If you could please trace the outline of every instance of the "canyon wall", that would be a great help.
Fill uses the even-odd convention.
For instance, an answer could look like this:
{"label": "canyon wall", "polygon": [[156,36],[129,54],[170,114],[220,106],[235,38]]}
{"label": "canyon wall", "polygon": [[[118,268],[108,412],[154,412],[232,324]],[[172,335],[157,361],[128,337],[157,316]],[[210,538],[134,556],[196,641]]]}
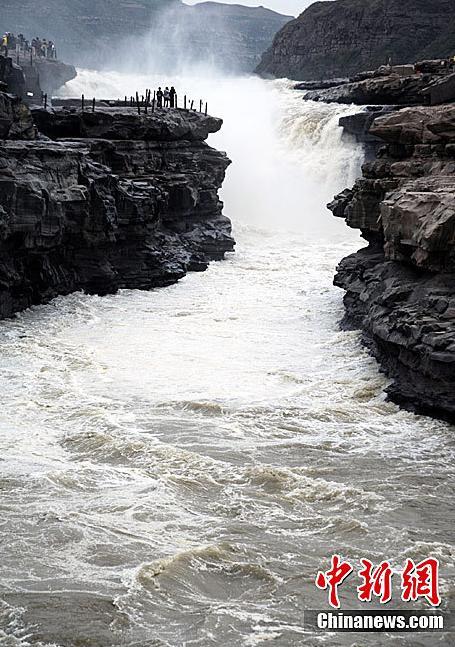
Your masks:
{"label": "canyon wall", "polygon": [[229,72],[252,72],[260,61],[261,55],[270,45],[276,32],[292,18],[261,7],[247,7],[210,2],[189,6],[177,0],[66,0],[44,0],[38,3],[34,0],[2,0],[0,28],[16,33],[22,32],[29,38],[36,36],[52,39],[56,43],[59,58],[81,67],[99,68],[103,65],[113,69],[134,69],[134,71],[175,72],[179,65],[212,64]]}
{"label": "canyon wall", "polygon": [[190,271],[203,271],[211,260],[220,259],[234,247],[230,221],[223,215],[218,193],[230,162],[226,156],[207,145],[204,139],[222,126],[222,120],[198,113],[182,110],[159,110],[152,114],[137,114],[136,109],[104,106],[91,113],[74,108],[51,109],[38,108],[31,111],[18,97],[0,91],[0,319],[25,308],[77,290],[103,295],[124,288],[148,289],[173,283]]}
{"label": "canyon wall", "polygon": [[43,92],[50,96],[66,83],[76,77],[77,73],[75,68],[60,61],[42,58],[35,58],[31,60],[27,57],[20,57],[18,64],[16,58],[0,56],[0,82],[4,83],[8,90],[22,100],[30,103],[41,104]]}
{"label": "canyon wall", "polygon": [[285,77],[300,80],[346,77],[366,69],[373,69],[385,64],[390,57],[395,65],[429,58],[446,57],[455,55],[455,0],[336,0],[332,2],[315,2],[296,19],[286,24],[277,34],[272,45],[265,53],[256,72],[264,76]]}
{"label": "canyon wall", "polygon": [[343,260],[338,268],[335,283],[346,291],[345,299],[346,315],[342,325],[362,329],[366,343],[391,379],[387,394],[396,402],[410,409],[455,421],[455,107],[454,103],[446,105],[409,107],[378,117],[370,128],[370,134],[382,143],[375,159],[364,164],[363,175],[352,188],[339,195],[329,207],[336,216],[344,218],[349,227],[358,229],[369,244],[366,248]]}

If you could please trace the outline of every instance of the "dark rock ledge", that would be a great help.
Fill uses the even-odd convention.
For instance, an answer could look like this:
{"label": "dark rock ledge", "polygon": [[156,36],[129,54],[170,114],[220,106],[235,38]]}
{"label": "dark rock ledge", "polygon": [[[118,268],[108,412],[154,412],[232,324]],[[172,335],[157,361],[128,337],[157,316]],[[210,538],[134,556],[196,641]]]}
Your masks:
{"label": "dark rock ledge", "polygon": [[340,194],[329,207],[336,216],[345,218],[348,226],[359,229],[369,244],[366,248],[341,261],[334,283],[346,291],[345,300],[346,314],[342,326],[362,329],[366,343],[392,380],[388,393],[391,399],[408,409],[455,422],[455,106],[451,104],[431,107],[409,107],[376,119],[370,129],[370,134],[383,142],[375,160],[365,163],[362,176],[351,189]]}
{"label": "dark rock ledge", "polygon": [[221,127],[222,120],[181,110],[160,111],[152,115],[138,115],[131,109],[116,108],[84,114],[69,110],[31,112],[19,99],[0,91],[0,318],[8,317],[20,310],[78,290],[104,295],[125,288],[148,289],[173,283],[190,271],[204,271],[210,261],[220,259],[234,248],[230,221],[223,215],[218,193],[230,162],[226,156],[204,143],[207,136]]}

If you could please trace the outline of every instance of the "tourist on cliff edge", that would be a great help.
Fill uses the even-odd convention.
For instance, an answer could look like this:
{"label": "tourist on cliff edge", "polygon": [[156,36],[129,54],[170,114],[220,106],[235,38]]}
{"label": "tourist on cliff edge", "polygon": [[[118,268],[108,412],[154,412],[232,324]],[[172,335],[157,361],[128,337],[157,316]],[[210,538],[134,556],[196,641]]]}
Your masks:
{"label": "tourist on cliff edge", "polygon": [[169,93],[170,97],[170,107],[172,108],[176,107],[176,91],[174,87],[175,86],[172,86]]}

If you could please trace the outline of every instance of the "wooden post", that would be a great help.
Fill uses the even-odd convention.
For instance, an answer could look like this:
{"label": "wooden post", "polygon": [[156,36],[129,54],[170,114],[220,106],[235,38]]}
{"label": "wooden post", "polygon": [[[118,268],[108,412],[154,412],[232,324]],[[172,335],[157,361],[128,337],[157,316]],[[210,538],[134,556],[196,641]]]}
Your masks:
{"label": "wooden post", "polygon": [[200,100],[200,108],[199,112],[202,113],[203,102],[204,101]]}
{"label": "wooden post", "polygon": [[155,111],[155,97],[154,95],[152,102],[152,113],[156,112]]}
{"label": "wooden post", "polygon": [[136,98],[137,110],[139,115],[141,114],[141,110],[139,100],[139,95],[137,91],[136,94]]}
{"label": "wooden post", "polygon": [[184,108],[186,111],[187,107],[187,97],[188,96],[184,95]]}
{"label": "wooden post", "polygon": [[193,110],[194,102],[194,100],[192,100],[190,106],[190,110]]}
{"label": "wooden post", "polygon": [[207,116],[208,112],[208,104],[206,101],[205,106],[205,116]]}
{"label": "wooden post", "polygon": [[93,114],[95,112],[96,100],[97,99],[93,98],[92,103],[92,110]]}
{"label": "wooden post", "polygon": [[81,103],[81,112],[84,112],[85,102],[85,97],[83,93]]}
{"label": "wooden post", "polygon": [[47,92],[44,96],[44,107],[46,111],[47,109],[48,97]]}
{"label": "wooden post", "polygon": [[125,96],[125,107],[127,107],[127,96]]}
{"label": "wooden post", "polygon": [[176,92],[175,97],[175,107],[177,110],[178,106],[178,96]]}

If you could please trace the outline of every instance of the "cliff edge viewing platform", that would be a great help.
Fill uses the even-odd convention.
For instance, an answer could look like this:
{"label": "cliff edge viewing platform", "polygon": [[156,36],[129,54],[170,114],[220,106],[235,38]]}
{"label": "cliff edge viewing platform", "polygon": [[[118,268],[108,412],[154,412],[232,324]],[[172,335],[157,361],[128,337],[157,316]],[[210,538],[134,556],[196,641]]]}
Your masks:
{"label": "cliff edge viewing platform", "polygon": [[[30,42],[21,34],[19,36],[6,32],[1,39],[0,54],[0,80],[4,80],[5,72],[6,67],[9,71],[6,82],[13,93],[29,103],[40,103],[44,93],[51,96],[66,83],[76,78],[77,72],[75,67],[62,62],[57,57],[57,50],[54,43],[50,40],[33,38]],[[23,83],[20,76],[24,76]]]}

